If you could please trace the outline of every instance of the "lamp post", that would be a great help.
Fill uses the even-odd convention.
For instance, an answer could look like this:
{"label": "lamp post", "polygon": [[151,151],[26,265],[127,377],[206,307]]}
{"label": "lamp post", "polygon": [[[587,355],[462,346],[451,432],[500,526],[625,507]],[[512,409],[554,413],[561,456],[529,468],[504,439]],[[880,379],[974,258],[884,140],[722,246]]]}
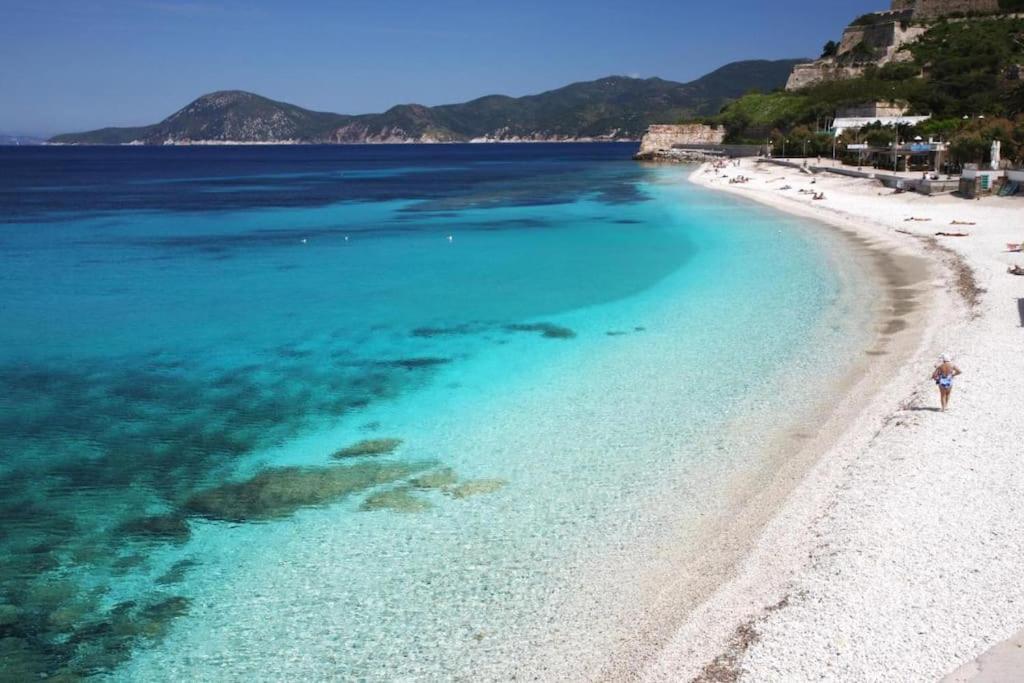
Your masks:
{"label": "lamp post", "polygon": [[893,163],[894,173],[898,173],[898,134],[899,136],[898,126],[894,126],[893,156]]}

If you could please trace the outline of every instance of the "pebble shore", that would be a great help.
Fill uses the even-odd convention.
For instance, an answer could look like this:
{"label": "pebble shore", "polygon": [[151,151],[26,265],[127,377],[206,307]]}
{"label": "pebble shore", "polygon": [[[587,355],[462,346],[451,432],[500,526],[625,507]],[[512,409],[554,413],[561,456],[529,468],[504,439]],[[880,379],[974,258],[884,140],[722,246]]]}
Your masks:
{"label": "pebble shore", "polygon": [[[1007,274],[1008,265],[1024,263],[1024,255],[1009,253],[1005,244],[1024,241],[1024,200],[994,197],[978,201],[895,193],[874,182],[822,173],[812,177],[789,168],[746,160],[723,169],[704,165],[692,176],[692,181],[853,232],[872,243],[927,258],[932,266],[909,342],[877,353],[888,374],[847,399],[853,408],[814,467],[796,487],[732,579],[703,603],[642,674],[646,680],[843,681],[934,681],[956,672],[948,681],[982,681],[985,670],[1024,677],[1012,644],[1024,625],[1024,584],[1020,580],[1020,558],[1024,556],[1024,363],[1024,279]],[[939,355],[950,351],[964,373],[955,388],[950,413],[938,413],[938,393],[929,378]],[[936,236],[937,232],[969,233],[961,238]],[[738,175],[750,179],[744,183],[729,182]]]}

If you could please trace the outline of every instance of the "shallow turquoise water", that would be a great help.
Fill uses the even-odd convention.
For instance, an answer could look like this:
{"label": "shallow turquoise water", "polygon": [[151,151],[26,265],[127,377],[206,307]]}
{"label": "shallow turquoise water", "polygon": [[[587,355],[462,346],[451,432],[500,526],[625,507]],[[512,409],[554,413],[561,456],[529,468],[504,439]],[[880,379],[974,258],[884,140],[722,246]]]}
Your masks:
{"label": "shallow turquoise water", "polygon": [[[166,150],[37,151],[71,158],[7,158],[0,239],[4,262],[0,316],[0,483],[4,505],[0,621],[8,672],[113,674],[124,679],[500,678],[527,671],[558,677],[590,671],[650,596],[641,581],[654,543],[686,548],[705,520],[725,512],[731,479],[764,466],[768,435],[816,408],[832,377],[868,338],[862,286],[834,259],[835,239],[813,227],[700,191],[685,183],[686,170],[635,166],[622,147],[525,146],[508,148],[243,150]],[[366,439],[392,439],[390,452],[338,460],[331,454]],[[785,404],[764,399],[785,387]]]}

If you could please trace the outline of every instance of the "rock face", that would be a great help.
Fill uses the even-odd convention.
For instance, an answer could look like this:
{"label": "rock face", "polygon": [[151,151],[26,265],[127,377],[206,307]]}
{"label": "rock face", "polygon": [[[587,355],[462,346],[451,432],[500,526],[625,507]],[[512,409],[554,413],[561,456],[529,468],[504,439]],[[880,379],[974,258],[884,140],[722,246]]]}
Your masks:
{"label": "rock face", "polygon": [[668,156],[677,146],[696,145],[720,145],[724,140],[726,132],[724,127],[710,126],[699,124],[682,124],[678,125],[651,125],[642,139],[640,149],[636,155],[637,159],[654,159]]}
{"label": "rock face", "polygon": [[1000,0],[893,0],[890,10],[864,15],[856,20],[845,29],[837,51],[834,56],[795,66],[786,85],[787,91],[796,91],[821,82],[854,78],[862,76],[867,66],[882,66],[894,62],[909,61],[912,57],[903,47],[917,40],[927,31],[929,23],[953,14],[990,14],[1000,12]]}
{"label": "rock face", "polygon": [[797,91],[815,84],[827,81],[857,78],[864,73],[864,67],[858,66],[840,66],[828,60],[822,60],[815,62],[796,66],[787,82],[786,91]]}
{"label": "rock face", "polygon": [[927,31],[927,27],[911,23],[912,12],[908,10],[881,12],[863,17],[845,29],[835,56],[794,67],[786,86],[787,91],[795,91],[824,81],[850,79],[861,76],[868,65],[881,66],[893,62],[898,62],[910,60],[912,55],[902,50],[903,46],[916,40]]}

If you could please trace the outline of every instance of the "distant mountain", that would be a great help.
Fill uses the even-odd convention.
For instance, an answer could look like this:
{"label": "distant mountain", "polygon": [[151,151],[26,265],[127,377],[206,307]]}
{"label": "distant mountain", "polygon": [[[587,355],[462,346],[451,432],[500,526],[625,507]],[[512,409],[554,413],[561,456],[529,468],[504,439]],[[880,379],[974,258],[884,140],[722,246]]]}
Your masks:
{"label": "distant mountain", "polygon": [[537,95],[515,98],[495,94],[460,104],[430,107],[414,104],[396,106],[381,114],[349,115],[316,112],[241,91],[223,91],[205,95],[156,125],[133,128],[109,128],[83,133],[59,135],[51,139],[53,143],[92,144],[281,143],[387,143],[416,142],[637,140],[651,123],[672,123],[687,118],[717,114],[726,103],[752,90],[770,91],[784,86],[793,66],[806,60],[748,61],[730,64],[686,85],[657,78],[641,79],[616,76],[571,85]]}

